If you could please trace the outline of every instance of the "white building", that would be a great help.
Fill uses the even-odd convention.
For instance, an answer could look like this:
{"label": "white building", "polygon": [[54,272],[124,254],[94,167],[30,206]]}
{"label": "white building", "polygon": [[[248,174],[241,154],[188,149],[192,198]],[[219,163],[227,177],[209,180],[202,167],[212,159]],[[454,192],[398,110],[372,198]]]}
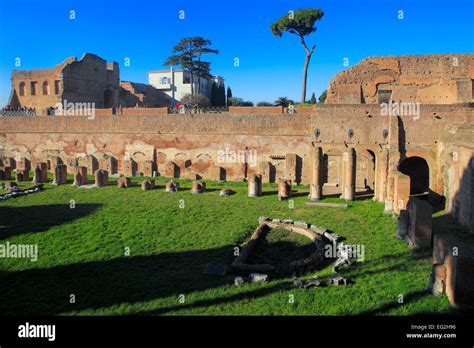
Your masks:
{"label": "white building", "polygon": [[[171,105],[181,100],[184,95],[191,93],[191,80],[189,72],[181,70],[176,70],[171,67],[169,70],[154,70],[148,72],[148,80],[149,84],[165,93],[169,98]],[[214,76],[210,79],[201,77],[200,81],[201,87],[200,93],[211,99],[211,95],[212,83],[215,82],[218,86],[224,83],[224,79],[218,76]],[[198,85],[198,76],[193,76],[194,93],[196,94],[199,90]]]}

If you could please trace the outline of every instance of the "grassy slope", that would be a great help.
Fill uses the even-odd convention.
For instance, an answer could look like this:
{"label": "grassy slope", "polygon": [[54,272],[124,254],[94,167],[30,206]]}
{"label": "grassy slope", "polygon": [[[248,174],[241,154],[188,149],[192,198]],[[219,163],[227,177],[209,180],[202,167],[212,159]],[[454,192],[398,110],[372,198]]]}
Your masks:
{"label": "grassy slope", "polygon": [[[20,259],[0,259],[0,313],[88,315],[135,314],[200,315],[334,315],[383,314],[398,315],[452,312],[445,297],[432,297],[426,291],[431,265],[430,259],[413,253],[403,242],[394,238],[395,219],[383,213],[383,206],[370,200],[351,202],[348,209],[303,206],[307,199],[304,195],[294,198],[295,209],[290,209],[287,201],[278,202],[274,185],[265,185],[264,191],[275,193],[258,198],[247,198],[245,183],[208,183],[209,192],[193,196],[187,189],[170,195],[162,189],[144,192],[138,186],[120,191],[113,185],[100,189],[79,189],[67,185],[56,187],[46,185],[47,191],[0,203],[0,243],[38,243],[40,258],[37,262]],[[203,266],[209,262],[232,262],[234,245],[246,241],[257,225],[259,215],[302,220],[325,227],[347,238],[347,243],[365,244],[365,261],[341,273],[356,282],[348,287],[330,287],[307,290],[294,288],[290,279],[281,279],[264,284],[247,284],[241,287],[231,285],[234,276],[217,277],[202,274]],[[232,188],[238,193],[229,197],[220,197],[218,190],[224,185]],[[329,267],[317,273],[325,277],[332,275]],[[77,203],[75,209],[68,208],[71,198]],[[76,296],[76,304],[69,303],[70,293]],[[131,256],[124,256],[125,247],[130,248]],[[397,302],[400,294],[404,296],[404,305]],[[185,294],[185,303],[180,303],[179,294]],[[289,303],[289,295],[295,295],[295,303]],[[190,181],[182,181],[182,185],[189,188]],[[297,187],[300,192],[307,191],[306,187]],[[180,208],[180,199],[186,206]],[[141,179],[134,178],[135,185]]]}

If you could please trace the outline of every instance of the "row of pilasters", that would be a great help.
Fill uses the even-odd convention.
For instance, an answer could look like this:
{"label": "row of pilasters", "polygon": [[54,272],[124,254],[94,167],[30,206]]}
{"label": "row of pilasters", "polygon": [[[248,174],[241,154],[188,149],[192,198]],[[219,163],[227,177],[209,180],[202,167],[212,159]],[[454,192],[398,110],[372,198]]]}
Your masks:
{"label": "row of pilasters", "polygon": [[[386,202],[393,199],[390,195],[393,191],[393,182],[390,181],[389,175],[389,150],[384,148],[376,155],[375,168],[375,179],[374,200],[381,202]],[[357,158],[355,148],[349,146],[343,154],[343,164],[341,182],[341,197],[347,200],[354,200],[356,189],[356,170]],[[310,196],[310,200],[317,200],[323,197],[322,191],[323,187],[322,176],[324,153],[322,147],[314,146],[311,149],[311,173]]]}

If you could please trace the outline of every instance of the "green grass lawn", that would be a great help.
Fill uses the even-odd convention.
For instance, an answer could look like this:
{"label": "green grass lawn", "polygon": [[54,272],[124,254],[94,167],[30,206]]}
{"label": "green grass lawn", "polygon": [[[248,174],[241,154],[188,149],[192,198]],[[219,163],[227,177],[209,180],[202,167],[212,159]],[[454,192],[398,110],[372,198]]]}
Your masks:
{"label": "green grass lawn", "polygon": [[[425,313],[454,313],[445,296],[433,297],[426,292],[431,265],[429,256],[413,252],[405,243],[394,237],[396,219],[383,213],[383,206],[370,200],[350,202],[347,209],[320,207],[305,207],[307,187],[299,186],[295,188],[300,194],[293,198],[294,208],[290,207],[289,201],[278,201],[275,184],[264,185],[265,196],[248,199],[246,183],[208,183],[208,192],[197,195],[190,194],[190,181],[179,180],[184,188],[176,193],[166,193],[162,187],[151,191],[142,191],[138,185],[140,178],[134,178],[135,188],[117,189],[114,178],[106,188],[81,189],[66,185],[56,187],[46,183],[44,192],[0,202],[0,243],[38,244],[39,256],[37,263],[24,259],[0,258],[0,314],[101,315],[137,314],[192,315],[409,315]],[[300,289],[293,286],[291,278],[282,278],[262,284],[245,284],[239,287],[233,285],[234,275],[216,276],[202,274],[206,263],[231,263],[234,257],[234,247],[247,240],[258,225],[257,218],[262,215],[283,219],[303,220],[326,228],[346,238],[346,243],[365,245],[365,260],[340,273],[355,283],[345,287],[329,287]],[[219,189],[223,187],[229,187],[236,191],[235,195],[220,198]],[[333,274],[329,266],[316,272],[325,279]],[[290,295],[294,295],[295,303],[289,303]],[[75,201],[75,209],[70,208],[71,199]],[[75,295],[75,303],[70,303],[71,294]],[[165,177],[156,181],[163,185]],[[404,303],[398,303],[401,294]],[[130,256],[124,255],[129,248]]]}

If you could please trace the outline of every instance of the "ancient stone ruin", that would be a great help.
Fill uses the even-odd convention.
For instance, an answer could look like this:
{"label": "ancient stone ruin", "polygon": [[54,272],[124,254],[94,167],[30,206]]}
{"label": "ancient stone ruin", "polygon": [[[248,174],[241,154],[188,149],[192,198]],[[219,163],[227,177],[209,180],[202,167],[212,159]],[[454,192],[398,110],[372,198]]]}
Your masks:
{"label": "ancient stone ruin", "polygon": [[279,200],[283,200],[288,199],[291,195],[291,180],[280,179],[278,185],[278,196]]}
{"label": "ancient stone ruin", "polygon": [[43,162],[39,162],[34,165],[33,170],[34,172],[33,183],[44,183],[48,181],[48,176],[47,163]]}
{"label": "ancient stone ruin", "polygon": [[100,188],[108,185],[109,175],[108,171],[100,169],[101,170],[97,170],[94,174],[95,180],[95,186]]}
{"label": "ancient stone ruin", "polygon": [[83,186],[88,184],[87,169],[87,167],[83,166],[79,166],[74,168],[74,178],[73,185],[77,187]]}
{"label": "ancient stone ruin", "polygon": [[177,192],[179,189],[179,183],[177,182],[169,181],[165,183],[165,191],[168,192]]}
{"label": "ancient stone ruin", "polygon": [[128,188],[132,186],[132,182],[130,178],[128,177],[119,177],[117,180],[117,187],[120,188]]}
{"label": "ancient stone ruin", "polygon": [[58,185],[67,184],[67,166],[64,164],[57,164],[54,170],[53,177],[53,183],[54,185]]}
{"label": "ancient stone ruin", "polygon": [[307,271],[316,267],[322,263],[324,259],[324,246],[327,240],[310,228],[306,223],[299,225],[289,221],[270,220],[268,217],[261,217],[259,220],[260,224],[256,229],[250,238],[243,247],[237,258],[232,262],[231,266],[234,270],[259,273],[274,273],[277,271],[274,265],[270,264],[251,264],[246,262],[252,253],[257,244],[266,234],[271,233],[272,229],[282,228],[290,232],[302,235],[310,239],[315,246],[315,250],[310,256],[297,260],[293,261],[287,266],[290,273],[295,273]]}
{"label": "ancient stone ruin", "polygon": [[435,235],[433,243],[433,264],[432,273],[430,277],[430,289],[434,295],[445,294],[454,307],[464,309],[474,309],[474,252],[464,243],[460,240],[450,235]]}
{"label": "ancient stone ruin", "polygon": [[206,187],[206,182],[194,181],[193,180],[192,185],[191,193],[195,194],[199,193],[203,193],[205,191]]}
{"label": "ancient stone ruin", "polygon": [[153,190],[155,187],[155,180],[147,179],[146,179],[141,182],[141,186],[142,190]]}
{"label": "ancient stone ruin", "polygon": [[262,195],[262,176],[259,174],[251,174],[248,180],[248,196],[251,197],[258,197]]}

